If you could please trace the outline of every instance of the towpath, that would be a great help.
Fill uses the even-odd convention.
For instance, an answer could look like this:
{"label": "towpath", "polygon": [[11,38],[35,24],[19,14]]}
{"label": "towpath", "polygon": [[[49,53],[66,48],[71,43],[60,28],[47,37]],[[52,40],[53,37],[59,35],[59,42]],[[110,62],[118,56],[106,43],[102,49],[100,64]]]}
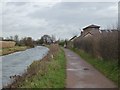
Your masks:
{"label": "towpath", "polygon": [[79,57],[79,55],[78,55],[72,51],[68,49],[64,49],[67,60],[67,75],[66,84],[66,88],[115,88],[117,87],[112,81],[107,78],[92,66],[84,60]]}

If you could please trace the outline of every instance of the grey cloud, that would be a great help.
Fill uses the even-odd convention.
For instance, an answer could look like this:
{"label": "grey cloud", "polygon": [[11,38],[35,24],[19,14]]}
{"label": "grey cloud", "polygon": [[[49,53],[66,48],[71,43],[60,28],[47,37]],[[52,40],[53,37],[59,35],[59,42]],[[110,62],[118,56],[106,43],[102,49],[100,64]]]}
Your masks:
{"label": "grey cloud", "polygon": [[[111,13],[115,10],[108,10],[108,8],[115,5],[115,3],[93,3],[71,2],[61,2],[56,4],[51,7],[41,7],[41,4],[31,3],[12,3],[7,6],[8,5],[4,6],[7,8],[11,7],[11,9],[7,9],[5,12],[4,23],[4,32],[3,30],[4,36],[15,34],[18,32],[19,35],[24,36],[31,36],[36,39],[45,34],[55,35],[57,38],[61,38],[65,39],[66,38],[70,38],[75,35],[78,34],[80,34],[80,29],[89,24],[96,24],[100,25],[104,28],[108,25],[110,25],[116,22],[117,17],[118,16],[113,14],[115,13]],[[14,12],[13,13],[13,9],[15,8]],[[15,6],[12,8],[13,4]],[[8,31],[10,30],[11,32]],[[101,13],[102,11],[102,15]],[[112,16],[114,15],[114,17]],[[8,20],[9,18],[9,22]],[[8,10],[10,11],[7,11]],[[110,14],[112,15],[109,15]]]}
{"label": "grey cloud", "polygon": [[76,9],[80,9],[85,8],[89,9],[95,7],[97,8],[95,9],[103,9],[112,5],[113,5],[113,3],[105,2],[98,2],[100,3],[94,2],[61,2],[63,3],[59,3],[59,6],[57,3],[56,7],[58,8],[65,9],[73,9],[71,10]]}
{"label": "grey cloud", "polygon": [[9,5],[22,6],[27,4],[29,2],[8,2],[5,4]]}
{"label": "grey cloud", "polygon": [[[46,8],[41,11],[40,9],[40,11],[38,10],[30,14],[27,15],[33,18],[44,18],[49,21],[49,20],[59,23],[78,23],[82,21],[82,22],[84,21],[88,22],[87,20],[91,21],[91,22],[96,19],[98,19],[100,15],[98,17],[94,15],[96,14],[94,13],[101,11],[99,10],[103,10],[108,7],[112,5],[114,3],[84,3],[78,2],[80,3],[74,2],[62,2],[64,3],[59,3],[54,6],[55,7],[50,8]],[[104,12],[102,12],[106,14],[108,13]],[[103,18],[102,16],[101,18]]]}

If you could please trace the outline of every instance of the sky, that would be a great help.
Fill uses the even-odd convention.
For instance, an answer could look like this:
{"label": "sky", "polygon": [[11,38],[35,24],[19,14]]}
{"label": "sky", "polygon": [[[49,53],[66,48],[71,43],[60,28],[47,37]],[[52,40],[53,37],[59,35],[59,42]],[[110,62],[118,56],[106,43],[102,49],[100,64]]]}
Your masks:
{"label": "sky", "polygon": [[114,26],[116,26],[118,17],[118,3],[116,2],[64,2],[60,0],[49,2],[32,2],[28,0],[23,2],[18,2],[14,0],[14,2],[13,2],[9,0],[6,2],[4,2],[0,3],[0,8],[2,8],[0,14],[0,19],[2,19],[2,22],[0,22],[0,26],[2,30],[2,32],[0,33],[3,37],[7,37],[17,35],[20,37],[30,36],[31,37],[36,40],[42,38],[40,37],[46,34],[50,35],[54,35],[57,39],[69,39],[76,35],[80,35],[80,31],[85,27],[91,24],[100,25],[101,27],[101,29],[110,28]]}

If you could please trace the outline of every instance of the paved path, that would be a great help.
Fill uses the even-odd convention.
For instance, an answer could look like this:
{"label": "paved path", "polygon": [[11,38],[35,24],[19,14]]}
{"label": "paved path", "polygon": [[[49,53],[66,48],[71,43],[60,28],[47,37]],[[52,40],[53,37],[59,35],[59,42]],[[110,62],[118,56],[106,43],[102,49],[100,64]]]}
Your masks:
{"label": "paved path", "polygon": [[103,75],[97,70],[92,66],[83,60],[75,53],[67,49],[64,49],[67,60],[67,75],[66,84],[66,88],[115,88],[116,86],[117,85],[113,85],[115,84]]}

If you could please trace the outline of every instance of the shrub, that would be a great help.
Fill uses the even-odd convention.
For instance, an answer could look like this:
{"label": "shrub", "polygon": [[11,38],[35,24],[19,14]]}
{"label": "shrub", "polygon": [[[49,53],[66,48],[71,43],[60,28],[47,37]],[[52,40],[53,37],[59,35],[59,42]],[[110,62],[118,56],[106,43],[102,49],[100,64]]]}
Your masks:
{"label": "shrub", "polygon": [[99,45],[99,51],[102,57],[102,58],[107,59],[118,59],[118,33],[109,33],[105,34],[102,34],[100,38]]}
{"label": "shrub", "polygon": [[95,56],[98,57],[98,56],[104,58],[102,59],[107,59],[108,61],[108,59],[112,60],[114,59],[118,59],[118,32],[116,31],[112,31],[114,32],[109,32],[101,33],[101,34],[97,36],[83,37],[79,37],[75,40],[74,41],[74,47],[80,49],[84,50],[85,52],[90,53],[90,54]]}

